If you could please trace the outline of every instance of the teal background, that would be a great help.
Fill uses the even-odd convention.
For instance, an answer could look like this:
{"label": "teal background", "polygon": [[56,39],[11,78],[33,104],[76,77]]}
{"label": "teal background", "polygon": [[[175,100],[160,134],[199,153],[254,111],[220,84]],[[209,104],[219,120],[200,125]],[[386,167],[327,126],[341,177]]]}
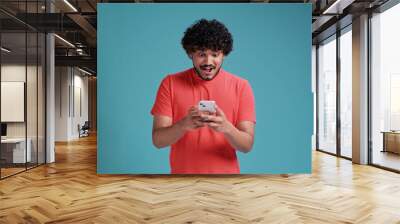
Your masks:
{"label": "teal background", "polygon": [[97,172],[101,174],[159,174],[170,173],[169,162],[169,148],[157,149],[151,144],[152,118],[150,111],[153,105],[159,84],[166,75],[192,67],[192,63],[187,56],[180,44],[185,29],[201,18],[217,19],[225,24],[234,37],[234,49],[224,62],[223,69],[249,80],[255,95],[257,120],[253,150],[246,154],[237,151],[242,174],[311,173],[311,140],[313,125],[313,110],[311,84],[311,4],[264,4],[260,3],[226,4],[98,4],[98,141]]}

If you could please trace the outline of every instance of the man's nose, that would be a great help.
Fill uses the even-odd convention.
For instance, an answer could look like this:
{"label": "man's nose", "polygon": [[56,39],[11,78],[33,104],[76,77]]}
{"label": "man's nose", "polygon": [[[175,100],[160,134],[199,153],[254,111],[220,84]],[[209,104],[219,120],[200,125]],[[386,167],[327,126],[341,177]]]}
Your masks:
{"label": "man's nose", "polygon": [[212,65],[212,56],[207,56],[205,60],[206,60],[206,64],[208,65]]}

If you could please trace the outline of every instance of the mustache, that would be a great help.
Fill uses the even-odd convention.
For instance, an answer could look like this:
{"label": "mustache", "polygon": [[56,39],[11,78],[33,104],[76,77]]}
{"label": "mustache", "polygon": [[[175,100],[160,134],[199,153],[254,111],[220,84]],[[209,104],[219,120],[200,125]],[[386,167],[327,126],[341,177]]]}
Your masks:
{"label": "mustache", "polygon": [[209,69],[210,68],[215,69],[216,67],[217,66],[209,65],[201,65],[200,68],[203,69]]}

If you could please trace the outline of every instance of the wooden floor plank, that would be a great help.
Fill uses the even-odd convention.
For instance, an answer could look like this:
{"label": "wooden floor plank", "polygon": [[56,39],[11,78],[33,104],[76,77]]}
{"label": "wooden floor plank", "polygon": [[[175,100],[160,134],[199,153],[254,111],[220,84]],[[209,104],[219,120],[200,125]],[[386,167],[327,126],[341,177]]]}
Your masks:
{"label": "wooden floor plank", "polygon": [[96,175],[96,152],[97,148],[96,137],[92,136],[75,141],[56,144],[56,163],[42,166],[0,181],[0,223],[181,223],[400,223],[400,175],[369,166],[356,165],[347,160],[341,159],[319,152],[313,152],[313,173],[294,175],[186,175],[182,176],[166,175]]}

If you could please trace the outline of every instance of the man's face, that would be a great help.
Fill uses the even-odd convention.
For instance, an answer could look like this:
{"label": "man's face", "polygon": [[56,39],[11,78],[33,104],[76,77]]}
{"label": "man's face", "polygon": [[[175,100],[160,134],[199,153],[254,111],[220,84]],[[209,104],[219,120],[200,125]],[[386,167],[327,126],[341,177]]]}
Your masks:
{"label": "man's face", "polygon": [[197,74],[198,75],[204,80],[212,80],[218,73],[222,65],[224,56],[222,51],[215,51],[208,49],[204,50],[198,50],[194,52],[190,55],[193,62],[193,64]]}

